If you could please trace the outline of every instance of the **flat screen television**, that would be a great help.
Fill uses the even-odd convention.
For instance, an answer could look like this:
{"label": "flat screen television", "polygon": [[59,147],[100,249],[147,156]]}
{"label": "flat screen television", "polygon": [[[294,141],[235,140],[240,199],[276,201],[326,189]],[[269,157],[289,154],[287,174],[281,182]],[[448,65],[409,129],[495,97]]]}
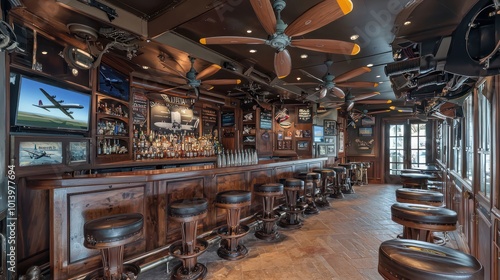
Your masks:
{"label": "flat screen television", "polygon": [[129,77],[119,72],[107,65],[102,62],[99,66],[98,90],[99,92],[125,101],[129,101]]}
{"label": "flat screen television", "polygon": [[313,132],[314,142],[324,142],[324,139],[323,126],[319,126],[315,125],[313,127]]}
{"label": "flat screen television", "polygon": [[11,96],[17,97],[17,104],[15,112],[14,126],[34,129],[76,131],[89,131],[89,125],[91,102],[91,95],[86,93],[67,88],[50,82],[46,80],[14,73],[11,73],[10,78]]}

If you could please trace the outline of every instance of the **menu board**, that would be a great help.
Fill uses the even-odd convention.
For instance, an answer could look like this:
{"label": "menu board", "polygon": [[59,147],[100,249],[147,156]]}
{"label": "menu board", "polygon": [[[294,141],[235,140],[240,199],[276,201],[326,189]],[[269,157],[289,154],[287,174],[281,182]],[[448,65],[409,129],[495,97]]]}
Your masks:
{"label": "menu board", "polygon": [[212,109],[204,108],[202,111],[201,115],[202,119],[202,135],[212,135],[215,129],[217,129],[217,111]]}
{"label": "menu board", "polygon": [[310,108],[299,108],[298,111],[298,123],[311,123],[312,119],[312,115],[311,110]]}
{"label": "menu board", "polygon": [[272,129],[272,113],[269,111],[262,110],[260,113],[260,129],[263,129],[268,130]]}
{"label": "menu board", "polygon": [[134,93],[133,96],[133,105],[132,110],[133,124],[136,125],[141,125],[141,126],[145,124],[147,119],[148,101],[148,100],[144,94],[138,93]]}

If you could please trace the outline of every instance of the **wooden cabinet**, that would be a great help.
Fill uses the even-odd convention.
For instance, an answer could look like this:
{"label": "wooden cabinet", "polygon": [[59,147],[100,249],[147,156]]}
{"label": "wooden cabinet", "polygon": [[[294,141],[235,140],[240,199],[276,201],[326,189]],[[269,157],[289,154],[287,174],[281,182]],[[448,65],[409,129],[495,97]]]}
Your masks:
{"label": "wooden cabinet", "polygon": [[103,163],[121,161],[130,159],[131,150],[130,143],[131,136],[130,133],[130,118],[129,103],[121,100],[101,94],[97,94],[97,98],[96,129],[95,133],[96,137],[95,145],[96,149],[96,163]]}

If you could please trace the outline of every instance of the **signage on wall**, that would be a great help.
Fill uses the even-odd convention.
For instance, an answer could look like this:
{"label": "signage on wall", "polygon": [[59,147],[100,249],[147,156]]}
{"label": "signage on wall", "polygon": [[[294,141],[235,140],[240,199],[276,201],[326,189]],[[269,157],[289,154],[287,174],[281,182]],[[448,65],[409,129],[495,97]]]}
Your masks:
{"label": "signage on wall", "polygon": [[132,109],[133,113],[133,124],[136,125],[143,125],[146,123],[147,117],[148,104],[148,100],[144,94],[138,93],[134,93],[133,98],[133,105]]}
{"label": "signage on wall", "polygon": [[298,111],[298,123],[311,123],[312,119],[312,115],[311,110],[310,108],[299,108]]}
{"label": "signage on wall", "polygon": [[216,129],[217,129],[217,111],[212,109],[211,109],[206,108],[202,109],[202,135],[206,135],[215,136],[214,134]]}
{"label": "signage on wall", "polygon": [[268,130],[272,129],[272,115],[271,111],[267,111],[263,110],[260,113],[260,129],[263,129]]}
{"label": "signage on wall", "polygon": [[196,112],[188,108],[187,107],[167,104],[161,102],[153,101],[149,102],[150,107],[150,111],[151,129],[154,130],[163,131],[169,133],[177,133],[182,131],[191,132],[196,132],[199,124],[199,118]]}

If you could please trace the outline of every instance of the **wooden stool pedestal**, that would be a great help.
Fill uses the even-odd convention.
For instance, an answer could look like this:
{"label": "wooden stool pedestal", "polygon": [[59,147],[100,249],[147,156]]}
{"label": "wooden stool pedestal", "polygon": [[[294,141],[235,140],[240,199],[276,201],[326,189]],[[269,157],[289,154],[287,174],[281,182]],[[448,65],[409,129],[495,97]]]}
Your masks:
{"label": "wooden stool pedestal", "polygon": [[258,219],[262,221],[262,229],[255,232],[255,236],[260,239],[270,241],[277,239],[279,237],[279,233],[276,229],[276,222],[280,216],[274,214],[274,201],[276,197],[283,195],[283,184],[275,183],[271,183],[254,187],[254,194],[262,197],[263,201],[263,211],[261,215],[257,216]]}
{"label": "wooden stool pedestal", "polygon": [[300,216],[304,208],[297,205],[297,197],[300,192],[304,189],[304,182],[299,179],[289,178],[284,181],[284,189],[286,205],[283,208],[286,213],[285,217],[281,219],[277,224],[281,227],[291,229],[295,229],[299,228],[303,226]]}
{"label": "wooden stool pedestal", "polygon": [[319,200],[316,200],[316,204],[320,207],[323,207],[330,206],[329,202],[327,201],[328,189],[329,182],[334,182],[336,175],[335,171],[332,169],[323,168],[325,169],[313,169],[313,172],[321,174],[321,178],[322,180],[320,184]]}
{"label": "wooden stool pedestal", "polygon": [[227,226],[219,229],[217,233],[222,239],[217,254],[222,258],[229,260],[237,260],[243,258],[248,254],[248,250],[244,245],[239,243],[240,239],[244,237],[251,229],[245,225],[240,225],[240,215],[242,207],[251,206],[251,192],[239,190],[233,190],[229,191],[221,192],[216,195],[216,207],[227,209]]}
{"label": "wooden stool pedestal", "polygon": [[304,213],[310,215],[315,214],[319,214],[319,211],[316,205],[315,200],[316,193],[319,185],[321,181],[321,174],[313,172],[305,172],[297,174],[297,178],[304,181],[305,185],[305,197],[307,202],[307,206],[305,208]]}
{"label": "wooden stool pedestal", "polygon": [[169,207],[169,216],[174,221],[181,222],[182,230],[182,240],[173,243],[169,248],[170,254],[181,260],[182,264],[174,268],[171,275],[171,279],[178,280],[186,280],[203,279],[206,275],[207,269],[204,265],[197,262],[198,256],[205,252],[208,247],[208,242],[202,239],[197,239],[197,229],[198,221],[204,219],[207,215],[208,201],[203,198],[193,198],[174,201]]}

